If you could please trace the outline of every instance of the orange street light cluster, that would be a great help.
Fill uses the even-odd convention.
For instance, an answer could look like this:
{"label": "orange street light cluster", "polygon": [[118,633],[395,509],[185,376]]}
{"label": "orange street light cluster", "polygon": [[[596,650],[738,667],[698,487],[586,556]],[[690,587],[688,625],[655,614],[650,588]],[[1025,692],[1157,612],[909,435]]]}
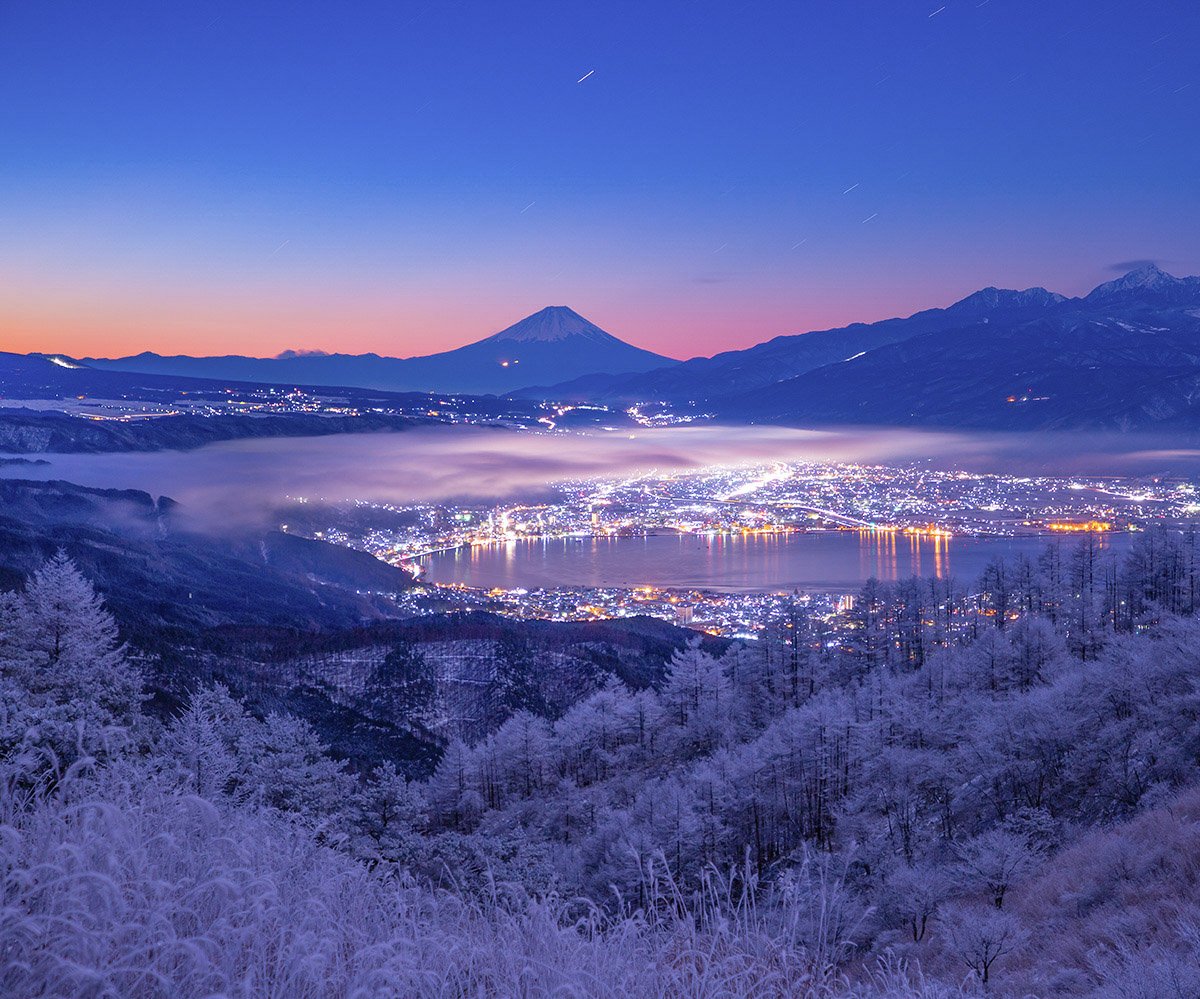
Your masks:
{"label": "orange street light cluster", "polygon": [[1112,530],[1112,524],[1108,522],[1094,521],[1083,522],[1053,522],[1046,525],[1048,530],[1057,532],[1078,533],[1104,533]]}

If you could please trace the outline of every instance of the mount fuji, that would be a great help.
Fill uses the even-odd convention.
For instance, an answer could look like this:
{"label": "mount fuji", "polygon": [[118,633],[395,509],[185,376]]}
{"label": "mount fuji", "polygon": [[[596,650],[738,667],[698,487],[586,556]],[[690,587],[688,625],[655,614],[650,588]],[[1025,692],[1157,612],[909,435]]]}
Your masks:
{"label": "mount fuji", "polygon": [[470,394],[499,394],[538,384],[546,384],[589,375],[639,373],[677,363],[672,359],[634,346],[615,337],[566,306],[549,306],[482,340],[446,352],[407,358],[382,356],[372,353],[357,355],[334,353],[288,351],[272,359],[232,355],[212,357],[164,356],[149,352],[115,359],[84,358],[86,365],[103,369],[150,374],[223,379],[267,383],[342,386],[392,391],[431,391]]}

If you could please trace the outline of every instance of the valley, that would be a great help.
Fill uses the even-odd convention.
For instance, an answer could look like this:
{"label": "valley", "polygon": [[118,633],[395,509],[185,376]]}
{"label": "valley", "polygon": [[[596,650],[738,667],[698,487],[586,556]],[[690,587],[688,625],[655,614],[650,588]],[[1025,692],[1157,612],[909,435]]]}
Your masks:
{"label": "valley", "polygon": [[1200,162],[1200,4],[962,3],[421,3],[128,2],[0,6],[0,658],[0,998],[157,999],[1200,999]]}

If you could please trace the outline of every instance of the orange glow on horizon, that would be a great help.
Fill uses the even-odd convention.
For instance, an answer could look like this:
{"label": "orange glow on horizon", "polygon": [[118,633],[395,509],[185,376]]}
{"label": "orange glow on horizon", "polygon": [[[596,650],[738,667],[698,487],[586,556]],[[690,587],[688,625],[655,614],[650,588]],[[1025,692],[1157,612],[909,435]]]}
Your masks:
{"label": "orange glow on horizon", "polygon": [[450,350],[489,336],[548,304],[566,304],[621,339],[648,350],[681,359],[751,346],[776,336],[873,319],[831,302],[802,307],[727,302],[722,309],[658,300],[648,304],[627,298],[609,303],[576,302],[560,294],[519,301],[493,294],[468,300],[434,291],[413,302],[394,296],[296,294],[226,295],[173,294],[152,290],[138,297],[44,288],[0,287],[0,351],[60,353],[75,357],[133,355],[147,350],[162,354],[274,356],[287,349],[409,357]]}

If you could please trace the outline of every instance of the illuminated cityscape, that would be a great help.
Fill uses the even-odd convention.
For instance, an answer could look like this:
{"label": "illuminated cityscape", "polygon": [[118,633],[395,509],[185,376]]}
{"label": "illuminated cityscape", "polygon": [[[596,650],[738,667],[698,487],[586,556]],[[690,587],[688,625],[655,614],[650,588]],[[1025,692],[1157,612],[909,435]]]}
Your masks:
{"label": "illuminated cityscape", "polygon": [[487,552],[522,543],[555,541],[568,544],[666,535],[745,539],[850,533],[867,539],[879,557],[896,557],[896,537],[928,550],[932,575],[947,576],[949,539],[1006,539],[1032,541],[1066,535],[1124,536],[1156,525],[1185,528],[1200,510],[1195,483],[1180,480],[1032,477],[933,469],[926,465],[887,466],[843,463],[776,463],[706,468],[683,474],[644,473],[628,477],[566,482],[553,487],[554,495],[540,501],[492,505],[359,503],[333,507],[318,505],[286,529],[369,552],[412,573],[418,584],[401,598],[406,613],[421,614],[450,609],[478,609],[511,616],[561,620],[579,620],[648,615],[717,634],[751,637],[797,597],[826,617],[846,609],[852,588],[806,592],[758,588],[740,592],[665,586],[477,586],[431,581],[430,560],[455,551]]}

